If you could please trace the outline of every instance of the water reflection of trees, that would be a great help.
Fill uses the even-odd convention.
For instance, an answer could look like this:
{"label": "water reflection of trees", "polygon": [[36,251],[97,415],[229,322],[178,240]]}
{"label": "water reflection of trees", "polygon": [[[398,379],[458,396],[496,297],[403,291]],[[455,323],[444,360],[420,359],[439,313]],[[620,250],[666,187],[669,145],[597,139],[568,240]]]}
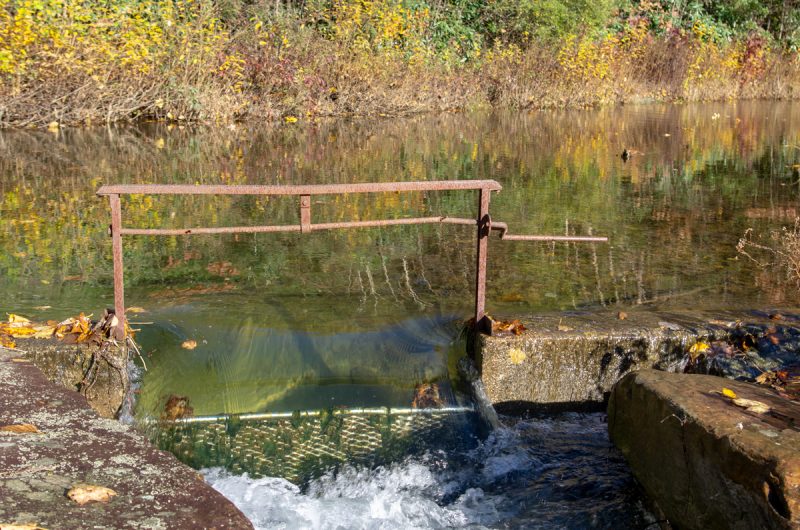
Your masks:
{"label": "water reflection of trees", "polygon": [[[92,194],[102,183],[271,183],[278,184],[494,177],[505,187],[492,203],[493,217],[508,222],[514,232],[601,233],[612,236],[610,246],[540,245],[492,242],[490,253],[490,301],[497,310],[649,301],[710,286],[718,291],[743,289],[753,274],[741,263],[731,261],[738,236],[748,227],[778,225],[797,202],[798,111],[788,104],[741,103],[728,105],[620,107],[599,110],[505,114],[420,116],[402,120],[322,122],[310,127],[211,129],[172,128],[162,125],[44,132],[20,131],[0,133],[1,248],[0,271],[13,284],[33,278],[56,282],[74,275],[107,285],[110,275],[107,204]],[[358,304],[444,305],[468,306],[474,265],[471,229],[454,227],[406,227],[316,234],[126,239],[126,268],[128,284],[180,284],[191,281],[223,282],[212,265],[227,261],[238,273],[229,281],[281,293],[316,292],[350,296]],[[139,226],[183,226],[297,222],[297,205],[290,200],[246,197],[186,198],[133,197],[124,204],[127,223]],[[465,193],[323,197],[313,205],[315,220],[367,219],[408,215],[462,215],[475,209],[475,197]],[[618,156],[625,148],[635,153],[626,164]]]}

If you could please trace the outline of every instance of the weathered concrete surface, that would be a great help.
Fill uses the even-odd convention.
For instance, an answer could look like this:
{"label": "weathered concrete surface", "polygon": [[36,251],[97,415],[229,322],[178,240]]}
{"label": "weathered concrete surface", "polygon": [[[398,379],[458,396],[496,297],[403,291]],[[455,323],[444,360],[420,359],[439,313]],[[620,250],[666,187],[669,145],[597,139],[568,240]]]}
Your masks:
{"label": "weathered concrete surface", "polygon": [[[89,407],[84,396],[51,383],[31,362],[16,358],[19,354],[0,349],[0,425],[28,423],[36,426],[42,433],[14,434],[0,431],[0,523],[37,523],[45,528],[149,528],[217,528],[251,529],[251,524],[234,505],[205,483],[197,472],[179,463],[173,455],[153,448],[146,439],[130,427],[113,420],[100,418]],[[87,483],[111,488],[119,494],[109,502],[78,505],[66,497],[66,490],[79,483]]]}
{"label": "weathered concrete surface", "polygon": [[85,389],[84,394],[92,408],[105,418],[115,418],[121,407],[128,388],[127,353],[123,347],[110,347],[105,350],[103,356],[97,358],[97,366],[92,366],[92,356],[100,347],[93,344],[69,344],[53,339],[20,339],[17,346],[25,352],[24,356],[33,362],[45,375],[49,380],[71,390],[80,391],[86,373],[92,368],[90,377],[93,382],[90,387]]}
{"label": "weathered concrete surface", "polygon": [[[608,419],[611,439],[624,454],[635,476],[676,528],[709,529],[800,528],[800,404],[781,398],[768,388],[707,375],[679,374],[650,370],[642,370],[628,375],[615,386],[609,402]],[[757,414],[736,406],[720,394],[724,386],[731,389],[741,398],[760,401],[773,408],[771,413]]]}
{"label": "weathered concrete surface", "polygon": [[[527,329],[519,335],[507,334],[481,337],[476,348],[476,359],[488,397],[498,410],[512,412],[544,405],[569,407],[590,402],[602,403],[615,383],[629,371],[644,368],[668,369],[677,365],[692,345],[699,340],[708,341],[725,339],[741,327],[734,324],[743,319],[752,324],[765,327],[777,324],[765,313],[736,314],[670,313],[643,311],[631,312],[621,320],[617,311],[609,312],[564,313],[526,317],[521,320]],[[800,327],[795,317],[783,317],[782,327]]]}

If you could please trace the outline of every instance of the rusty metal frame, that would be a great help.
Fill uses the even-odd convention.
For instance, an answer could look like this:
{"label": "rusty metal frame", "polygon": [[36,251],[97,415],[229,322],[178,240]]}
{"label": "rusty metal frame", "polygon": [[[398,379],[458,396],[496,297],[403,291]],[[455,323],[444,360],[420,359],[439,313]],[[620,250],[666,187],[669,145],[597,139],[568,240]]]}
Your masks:
{"label": "rusty metal frame", "polygon": [[[474,323],[478,331],[491,332],[491,326],[485,312],[486,277],[488,256],[488,239],[492,230],[498,231],[500,239],[512,241],[540,241],[607,242],[607,237],[595,237],[531,235],[511,235],[505,223],[492,221],[489,211],[491,193],[500,191],[502,187],[495,180],[456,180],[345,184],[299,185],[118,185],[103,186],[95,193],[109,198],[111,213],[110,235],[112,240],[114,279],[114,307],[118,322],[115,335],[118,339],[125,339],[124,283],[122,235],[145,235],[149,236],[247,233],[299,232],[304,233],[321,230],[425,224],[452,224],[477,226],[477,237]],[[296,225],[280,225],[184,228],[180,229],[126,228],[122,226],[121,196],[134,194],[155,195],[246,195],[299,196],[300,223]],[[469,190],[478,191],[478,214],[474,219],[442,216],[322,223],[313,223],[311,213],[311,196],[362,193],[380,193],[446,191]]]}

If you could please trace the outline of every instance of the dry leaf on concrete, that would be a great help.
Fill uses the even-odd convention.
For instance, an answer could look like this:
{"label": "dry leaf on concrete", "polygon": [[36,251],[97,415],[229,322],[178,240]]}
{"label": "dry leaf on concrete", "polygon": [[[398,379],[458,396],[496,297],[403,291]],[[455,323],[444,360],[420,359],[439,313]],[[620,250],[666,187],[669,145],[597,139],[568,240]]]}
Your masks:
{"label": "dry leaf on concrete", "polygon": [[0,530],[47,530],[35,523],[0,523]]}
{"label": "dry leaf on concrete", "polygon": [[40,432],[37,427],[31,424],[12,424],[10,425],[0,426],[0,432],[8,432],[16,434],[39,434]]}
{"label": "dry leaf on concrete", "polygon": [[101,486],[85,484],[75,486],[67,492],[67,497],[78,504],[83,505],[92,502],[107,502],[117,494],[114,490]]}
{"label": "dry leaf on concrete", "polygon": [[731,401],[737,406],[744,408],[749,412],[763,414],[768,412],[772,409],[767,405],[765,403],[753,400],[738,398]]}

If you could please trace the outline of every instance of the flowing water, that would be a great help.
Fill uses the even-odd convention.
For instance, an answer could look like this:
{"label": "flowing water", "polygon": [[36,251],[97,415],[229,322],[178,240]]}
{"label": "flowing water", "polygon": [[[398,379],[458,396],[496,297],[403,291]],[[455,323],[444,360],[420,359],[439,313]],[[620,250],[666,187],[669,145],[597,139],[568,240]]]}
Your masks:
{"label": "flowing water", "polygon": [[[98,312],[112,303],[108,205],[93,193],[103,183],[285,184],[494,178],[505,188],[491,199],[492,218],[509,224],[511,233],[602,234],[610,236],[609,245],[541,244],[490,240],[487,303],[491,315],[512,317],[535,311],[639,306],[665,308],[745,309],[798,304],[796,290],[783,288],[779,271],[765,271],[736,255],[736,243],[749,227],[760,233],[794,224],[800,189],[800,108],[786,103],[630,106],[587,111],[448,114],[401,119],[337,121],[269,127],[252,124],[217,130],[156,124],[80,130],[0,132],[0,310],[40,319],[61,318],[79,311]],[[452,404],[469,405],[470,398],[456,367],[465,350],[459,329],[471,311],[474,270],[474,227],[410,226],[320,233],[173,237],[129,237],[125,239],[126,303],[145,312],[130,313],[147,364],[133,413],[140,421],[161,415],[169,396],[185,396],[196,415],[372,407],[409,407],[420,384],[437,383]],[[441,440],[377,467],[353,464],[295,486],[279,478],[248,477],[217,469],[205,471],[213,484],[236,501],[261,527],[560,527],[642,527],[648,521],[632,479],[608,441],[601,415],[567,415],[526,420],[486,435],[467,433],[461,445]],[[133,196],[122,203],[126,227],[165,227],[299,223],[297,203],[285,198]],[[441,215],[472,216],[477,198],[467,191],[314,198],[313,222]],[[194,349],[180,347],[191,339]]]}

